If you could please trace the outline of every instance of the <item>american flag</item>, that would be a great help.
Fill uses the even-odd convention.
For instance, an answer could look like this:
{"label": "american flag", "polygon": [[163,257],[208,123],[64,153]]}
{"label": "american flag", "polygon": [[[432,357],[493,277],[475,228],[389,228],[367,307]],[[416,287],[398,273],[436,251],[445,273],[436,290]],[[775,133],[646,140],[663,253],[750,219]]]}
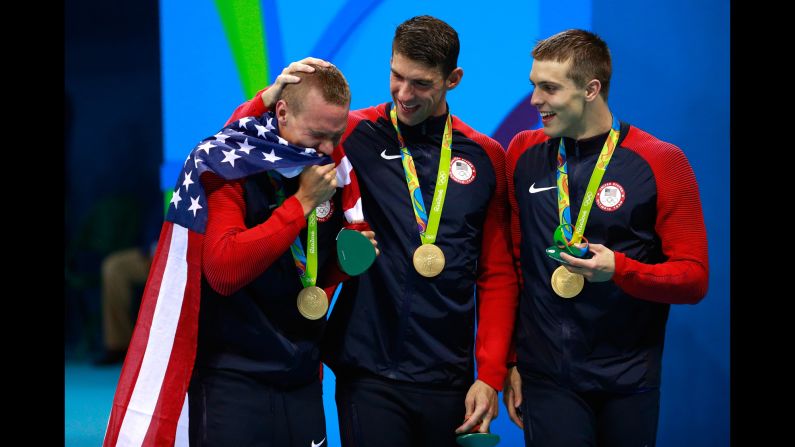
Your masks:
{"label": "american flag", "polygon": [[[277,121],[271,112],[258,117],[245,117],[228,125],[216,134],[201,141],[187,157],[174,189],[144,292],[137,321],[117,387],[103,446],[188,445],[188,406],[187,391],[196,354],[200,297],[201,261],[201,248],[207,221],[206,195],[198,177],[207,170],[231,181],[269,170],[275,170],[288,177],[298,175],[305,166],[331,163],[330,158],[312,149],[294,146],[278,135]],[[346,187],[343,193],[343,207],[349,221],[362,220],[361,204],[357,187],[355,192]],[[338,164],[337,178],[339,187],[357,183],[347,160],[334,156]]]}

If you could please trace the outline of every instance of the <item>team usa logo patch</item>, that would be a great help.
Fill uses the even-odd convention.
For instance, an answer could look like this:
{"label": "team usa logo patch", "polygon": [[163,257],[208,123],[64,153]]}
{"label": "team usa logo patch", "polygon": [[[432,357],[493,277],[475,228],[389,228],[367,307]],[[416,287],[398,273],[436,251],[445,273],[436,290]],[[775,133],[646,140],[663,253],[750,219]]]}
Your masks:
{"label": "team usa logo patch", "polygon": [[334,211],[334,206],[333,201],[327,200],[319,205],[316,209],[316,214],[318,222],[324,222],[328,221],[331,217]]}
{"label": "team usa logo patch", "polygon": [[624,188],[619,184],[615,182],[608,182],[601,185],[596,194],[596,203],[598,207],[604,211],[612,212],[621,207],[625,200],[626,194]]}
{"label": "team usa logo patch", "polygon": [[458,157],[454,157],[451,161],[450,172],[449,177],[454,181],[461,184],[470,184],[476,178],[476,170],[474,165],[468,160]]}

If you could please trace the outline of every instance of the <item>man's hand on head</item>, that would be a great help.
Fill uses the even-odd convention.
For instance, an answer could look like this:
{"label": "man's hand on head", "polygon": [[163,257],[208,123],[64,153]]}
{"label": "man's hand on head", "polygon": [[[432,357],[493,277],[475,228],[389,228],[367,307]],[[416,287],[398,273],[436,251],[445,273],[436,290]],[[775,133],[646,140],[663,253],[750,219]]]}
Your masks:
{"label": "man's hand on head", "polygon": [[275,80],[274,84],[264,91],[261,95],[261,99],[265,107],[270,110],[275,106],[276,102],[280,99],[281,93],[287,84],[294,84],[300,82],[301,78],[294,75],[294,73],[301,72],[311,73],[315,71],[315,68],[308,64],[313,64],[325,67],[331,66],[332,64],[324,60],[312,57],[307,57],[301,60],[293,62],[283,69],[281,73]]}

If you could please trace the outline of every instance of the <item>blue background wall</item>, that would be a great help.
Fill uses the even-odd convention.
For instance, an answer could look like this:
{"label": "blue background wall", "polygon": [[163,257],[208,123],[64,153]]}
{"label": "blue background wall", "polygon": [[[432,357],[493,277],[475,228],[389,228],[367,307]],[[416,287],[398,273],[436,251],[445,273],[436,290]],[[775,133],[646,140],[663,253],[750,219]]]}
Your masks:
{"label": "blue background wall", "polygon": [[[493,5],[446,0],[430,2],[389,0],[360,2],[336,0],[312,1],[264,0],[260,2],[268,49],[269,81],[289,62],[310,55],[328,58],[343,70],[352,87],[354,109],[389,101],[388,86],[390,45],[395,25],[417,14],[433,14],[457,28],[462,44],[459,64],[466,71],[462,85],[448,96],[452,111],[477,129],[506,143],[517,129],[503,122],[510,114],[525,121],[521,128],[537,127],[537,119],[524,104],[531,91],[527,80],[532,61],[529,53],[537,40],[567,28],[578,27],[594,30],[607,41],[613,56],[613,75],[609,104],[619,117],[685,150],[699,182],[710,247],[710,291],[703,302],[695,306],[672,306],[664,355],[659,446],[721,446],[729,444],[729,148],[729,0],[647,2],[592,0],[550,2],[509,0]],[[176,176],[170,164],[181,163],[197,141],[217,131],[246,95],[215,3],[208,0],[161,0],[160,9],[163,163],[159,182],[164,190],[172,189]],[[330,445],[338,445],[337,422],[333,401],[333,374],[327,371],[325,389]],[[503,437],[503,445],[521,445],[521,432],[510,423],[501,404],[500,416],[491,429]],[[67,176],[72,189],[89,195],[88,180]],[[91,158],[75,140],[72,165]],[[128,106],[124,116],[136,116],[136,102]],[[78,141],[83,127],[77,119],[73,139]],[[92,82],[71,74],[76,84]],[[110,400],[101,411],[109,412]]]}

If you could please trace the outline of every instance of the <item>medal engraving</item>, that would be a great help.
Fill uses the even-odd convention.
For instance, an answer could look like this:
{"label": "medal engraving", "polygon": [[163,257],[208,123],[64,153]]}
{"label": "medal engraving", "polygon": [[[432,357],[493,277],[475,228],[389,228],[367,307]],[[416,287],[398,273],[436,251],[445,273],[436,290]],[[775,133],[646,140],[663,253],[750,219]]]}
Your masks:
{"label": "medal engraving", "polygon": [[584,277],[579,274],[569,272],[564,266],[559,266],[553,273],[551,279],[551,285],[555,293],[562,298],[573,298],[581,292],[584,286]]}
{"label": "medal engraving", "polygon": [[413,263],[415,268],[419,274],[425,277],[434,277],[441,273],[445,265],[445,260],[444,255],[440,248],[433,244],[423,244],[414,252],[413,259]]}
{"label": "medal engraving", "polygon": [[328,309],[328,299],[325,292],[321,288],[314,286],[303,288],[297,297],[297,307],[302,316],[313,321],[319,319],[325,315]]}

